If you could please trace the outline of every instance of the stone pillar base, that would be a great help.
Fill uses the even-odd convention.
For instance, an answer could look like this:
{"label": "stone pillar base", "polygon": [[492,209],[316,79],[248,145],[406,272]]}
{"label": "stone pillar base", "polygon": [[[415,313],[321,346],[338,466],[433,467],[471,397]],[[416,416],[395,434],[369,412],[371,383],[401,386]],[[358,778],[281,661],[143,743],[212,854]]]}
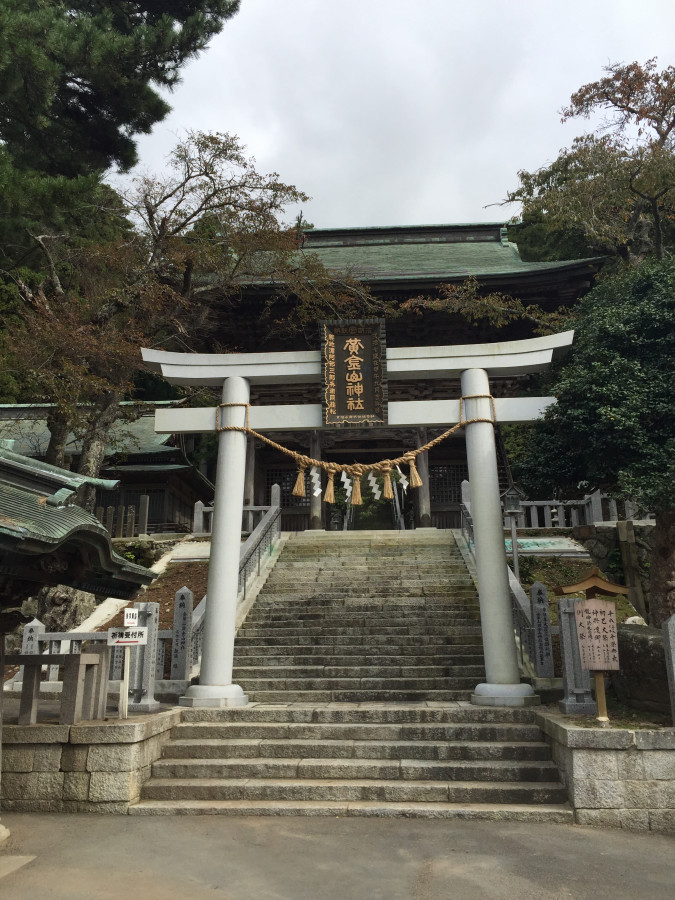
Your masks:
{"label": "stone pillar base", "polygon": [[540,705],[540,697],[535,694],[531,686],[523,683],[513,684],[500,684],[482,683],[477,685],[471,698],[471,704],[480,706],[513,707],[535,706]]}
{"label": "stone pillar base", "polygon": [[179,700],[179,707],[212,707],[221,708],[246,706],[248,702],[248,697],[239,685],[232,684],[228,685],[191,685],[183,696]]}
{"label": "stone pillar base", "polygon": [[155,713],[160,710],[160,702],[152,698],[152,700],[142,700],[138,703],[128,702],[128,711],[133,712]]}
{"label": "stone pillar base", "polygon": [[578,702],[571,698],[566,700],[565,699],[558,701],[558,707],[563,714],[570,715],[580,715],[597,716],[597,705],[592,699]]}

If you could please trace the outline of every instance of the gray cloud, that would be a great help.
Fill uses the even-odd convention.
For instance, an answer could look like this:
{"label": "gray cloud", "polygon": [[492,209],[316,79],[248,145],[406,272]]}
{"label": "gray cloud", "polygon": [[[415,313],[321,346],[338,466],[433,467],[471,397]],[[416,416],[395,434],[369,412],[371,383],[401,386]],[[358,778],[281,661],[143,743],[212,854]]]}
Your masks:
{"label": "gray cloud", "polygon": [[577,87],[600,76],[602,66],[611,61],[643,61],[654,55],[664,67],[674,60],[675,6],[665,0],[643,0],[638,11],[633,0],[540,0],[459,2],[446,0],[243,0],[240,13],[230,21],[206,53],[186,69],[183,82],[169,98],[174,110],[167,120],[139,143],[143,169],[157,171],[179,132],[186,129],[219,130],[238,134],[263,171],[278,171],[284,181],[296,184],[314,198],[303,211],[318,226],[377,225],[496,220],[515,212],[507,208],[485,208],[515,186],[517,169],[533,169],[549,161],[585,127],[584,121],[562,125],[558,111]]}

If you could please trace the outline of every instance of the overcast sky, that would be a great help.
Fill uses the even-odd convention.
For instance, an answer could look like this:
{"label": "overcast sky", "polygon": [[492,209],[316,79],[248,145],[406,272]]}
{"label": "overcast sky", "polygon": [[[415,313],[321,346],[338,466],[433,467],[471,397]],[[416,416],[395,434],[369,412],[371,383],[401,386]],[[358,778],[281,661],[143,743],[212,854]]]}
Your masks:
{"label": "overcast sky", "polygon": [[488,207],[516,185],[518,169],[535,169],[549,161],[587,127],[583,120],[561,124],[559,110],[580,85],[601,77],[603,64],[657,58],[661,67],[675,63],[675,3],[668,0],[393,0],[242,0],[241,9],[201,57],[185,68],[183,81],[169,97],[174,112],[139,144],[142,170],[161,171],[166,153],[185,129],[237,133],[262,172],[275,171],[313,197],[303,208],[305,218],[320,227],[495,221],[513,215],[513,207]]}

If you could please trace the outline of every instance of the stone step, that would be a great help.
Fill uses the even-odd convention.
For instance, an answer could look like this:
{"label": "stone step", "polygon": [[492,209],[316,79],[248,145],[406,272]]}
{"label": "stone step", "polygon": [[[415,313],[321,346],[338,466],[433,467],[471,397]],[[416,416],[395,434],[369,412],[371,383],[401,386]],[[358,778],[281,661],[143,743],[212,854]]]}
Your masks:
{"label": "stone step", "polygon": [[237,640],[235,647],[235,654],[244,647],[277,647],[314,647],[316,652],[332,653],[331,646],[335,653],[349,652],[364,653],[373,648],[382,648],[389,653],[409,650],[415,647],[432,647],[435,653],[455,651],[462,654],[468,648],[482,648],[481,634],[471,634],[444,636],[432,635],[398,635],[394,636],[374,634],[368,636],[368,642],[359,641],[357,635],[325,635],[312,637],[308,635],[280,635],[273,638],[266,636],[250,636],[242,634]]}
{"label": "stone step", "polygon": [[407,635],[401,634],[393,635],[369,634],[368,641],[358,640],[359,635],[327,634],[310,635],[303,633],[278,635],[271,637],[265,632],[259,635],[241,632],[237,636],[235,647],[235,656],[241,646],[310,646],[315,648],[330,647],[351,647],[358,648],[364,653],[364,642],[368,648],[383,646],[391,652],[395,648],[423,646],[444,647],[465,647],[469,645],[483,646],[479,628],[464,628],[460,634],[454,632],[450,635],[433,635],[425,634]]}
{"label": "stone step", "polygon": [[247,677],[241,685],[245,692],[270,691],[281,691],[286,690],[292,692],[314,690],[378,690],[382,689],[398,691],[409,690],[421,691],[436,690],[472,690],[476,684],[476,677],[405,678],[357,677],[280,678],[271,669],[266,677]]}
{"label": "stone step", "polygon": [[[413,651],[408,654],[378,654],[360,652],[349,655],[345,653],[341,655],[326,653],[319,655],[311,647],[299,648],[292,654],[277,655],[257,652],[255,647],[243,648],[239,647],[235,657],[235,665],[244,668],[256,668],[272,666],[311,667],[346,669],[352,667],[381,667],[399,669],[431,667],[443,669],[465,666],[483,669],[483,651],[472,654],[419,654]],[[304,656],[299,650],[306,650]],[[406,672],[402,674],[413,674]]]}
{"label": "stone step", "polygon": [[350,541],[343,538],[325,543],[318,542],[314,544],[300,542],[294,537],[287,544],[286,552],[289,557],[300,557],[330,559],[343,557],[356,559],[365,558],[374,553],[379,556],[387,556],[402,562],[421,556],[425,558],[437,557],[445,560],[461,558],[461,554],[456,545],[452,546],[449,542],[433,543],[406,541],[385,542],[381,541]]}
{"label": "stone step", "polygon": [[463,802],[387,802],[378,799],[374,801],[334,801],[304,800],[300,801],[280,800],[275,801],[235,800],[216,801],[212,800],[144,800],[129,808],[129,814],[137,816],[175,815],[275,816],[391,817],[502,821],[520,821],[534,823],[573,824],[573,812],[567,803],[513,804],[499,802],[478,804]]}
{"label": "stone step", "polygon": [[275,626],[287,626],[293,624],[310,624],[314,626],[341,622],[351,627],[355,627],[376,623],[391,627],[410,622],[411,618],[419,625],[423,624],[431,626],[440,625],[455,625],[479,620],[478,610],[474,611],[459,608],[455,611],[443,610],[439,611],[411,609],[409,613],[401,610],[376,610],[371,612],[365,611],[341,610],[317,612],[302,612],[292,613],[261,610],[251,613],[246,617],[245,624],[260,627],[268,625]]}
{"label": "stone step", "polygon": [[558,771],[551,761],[531,760],[494,759],[490,760],[452,759],[437,760],[394,758],[296,758],[275,756],[270,757],[203,759],[161,759],[152,764],[152,777],[157,778],[192,779],[261,778],[284,779],[318,779],[361,780],[365,779],[419,781],[461,781],[499,783],[506,782],[540,782],[551,783],[558,780]]}
{"label": "stone step", "polygon": [[[352,646],[325,643],[314,650],[315,645],[306,643],[294,645],[285,641],[277,656],[286,656],[290,660],[291,656],[311,656],[320,657],[322,662],[326,658],[326,664],[343,664],[333,660],[333,656],[349,658],[346,664],[357,663],[352,657],[363,657],[374,660],[374,664],[384,661],[385,656],[406,659],[420,658],[420,664],[427,664],[427,657],[436,657],[444,663],[451,661],[461,665],[463,656],[471,656],[470,665],[476,660],[483,658],[482,646],[471,637],[472,643],[457,643],[447,647],[421,642],[411,642],[404,645],[397,641],[389,641],[381,644],[372,642],[365,648],[356,644]],[[274,652],[269,645],[257,645],[250,640],[235,647],[235,657],[260,655],[266,658]]]}
{"label": "stone step", "polygon": [[[281,597],[290,593],[295,599],[322,597],[328,601],[345,597],[363,598],[393,595],[404,597],[428,597],[441,596],[449,598],[457,596],[454,587],[446,582],[427,584],[416,579],[405,585],[388,585],[375,581],[350,582],[342,585],[336,584],[329,578],[323,583],[310,584],[306,582],[302,583],[284,582],[271,585],[265,591],[266,598]],[[461,585],[469,590],[469,586]]]}
{"label": "stone step", "polygon": [[330,580],[343,583],[366,581],[380,582],[384,584],[407,582],[415,580],[434,583],[449,583],[472,586],[473,582],[465,567],[450,568],[433,565],[416,569],[409,567],[393,572],[391,566],[383,566],[381,570],[373,566],[330,568],[308,564],[306,565],[285,565],[279,569],[272,570],[266,582],[288,581],[294,578],[303,583],[312,583]]}
{"label": "stone step", "polygon": [[304,590],[295,594],[290,591],[275,592],[269,591],[261,596],[261,603],[279,608],[285,604],[292,606],[349,606],[355,603],[361,603],[370,607],[379,603],[388,606],[398,604],[405,607],[435,605],[442,610],[447,603],[448,607],[470,605],[477,602],[475,591],[462,588],[445,592],[399,591],[388,593],[384,590],[367,593],[354,586],[350,591],[344,591],[339,594],[332,595],[328,589],[312,592]]}
{"label": "stone step", "polygon": [[361,665],[334,666],[330,665],[298,666],[289,665],[285,662],[275,665],[266,659],[265,664],[257,665],[235,665],[233,673],[234,680],[270,677],[271,673],[276,678],[324,678],[353,679],[376,678],[380,679],[403,678],[439,678],[458,677],[475,679],[484,675],[484,666],[474,665],[403,666]]}
{"label": "stone step", "polygon": [[412,703],[404,705],[381,702],[360,705],[355,708],[345,704],[327,706],[311,704],[307,706],[253,703],[245,707],[217,708],[182,708],[182,724],[176,727],[182,728],[199,724],[209,727],[234,722],[257,722],[330,724],[346,722],[350,724],[394,724],[399,726],[436,724],[451,725],[459,723],[464,725],[497,724],[508,728],[528,725],[536,728],[533,710],[525,707],[506,708],[496,707],[481,707],[466,703],[431,705],[427,703]]}
{"label": "stone step", "polygon": [[338,617],[320,621],[314,619],[299,621],[295,620],[266,623],[258,621],[246,622],[241,626],[239,633],[243,638],[257,634],[272,637],[289,634],[308,635],[369,635],[374,634],[394,636],[399,635],[440,635],[453,636],[460,628],[466,633],[477,633],[481,626],[475,618],[463,617],[454,621],[445,621],[426,623],[421,623],[411,616],[407,619],[381,621],[374,617],[367,620],[369,624],[351,621],[341,626]]}
{"label": "stone step", "polygon": [[396,779],[355,779],[349,780],[310,778],[297,780],[269,778],[209,779],[168,777],[151,779],[143,787],[142,800],[265,800],[269,801],[292,800],[363,800],[413,803],[417,802],[526,803],[566,803],[565,791],[558,782],[465,782],[445,781],[433,782]]}
{"label": "stone step", "polygon": [[249,638],[258,636],[271,638],[295,636],[310,637],[351,637],[375,635],[384,637],[389,636],[414,636],[423,635],[429,637],[448,637],[474,635],[481,635],[480,626],[472,624],[461,624],[446,627],[434,626],[433,633],[429,634],[429,629],[421,625],[414,624],[394,626],[376,624],[358,627],[330,625],[322,626],[316,625],[307,625],[303,627],[282,625],[265,627],[253,625],[249,626],[244,625],[240,630],[241,638]]}
{"label": "stone step", "polygon": [[422,690],[410,688],[398,690],[382,689],[342,689],[322,690],[318,689],[306,690],[251,690],[245,691],[251,701],[266,703],[304,703],[311,704],[326,703],[395,702],[430,701],[442,702],[455,701],[468,701],[473,693],[473,688],[460,690],[449,689],[426,689]]}
{"label": "stone step", "polygon": [[414,615],[416,622],[432,625],[437,624],[458,624],[466,620],[473,621],[479,617],[478,608],[474,610],[461,606],[450,609],[420,609],[413,607],[408,610],[399,607],[384,609],[351,609],[343,607],[338,609],[294,610],[276,610],[272,608],[252,610],[246,617],[246,624],[264,625],[268,624],[285,625],[292,623],[307,623],[321,624],[332,621],[345,622],[352,626],[375,622],[392,625],[410,621],[410,612]]}
{"label": "stone step", "polygon": [[353,723],[349,722],[335,723],[267,722],[232,723],[186,723],[176,728],[172,733],[172,740],[219,741],[232,739],[309,741],[315,744],[325,741],[353,741],[366,742],[385,741],[412,742],[423,741],[451,743],[457,744],[470,742],[506,744],[541,743],[541,731],[534,725],[501,725],[473,723],[459,724],[431,724]]}
{"label": "stone step", "polygon": [[211,759],[260,757],[329,758],[455,760],[550,760],[550,747],[544,742],[515,742],[509,743],[468,741],[456,741],[452,742],[423,740],[410,741],[398,740],[350,740],[324,739],[318,740],[283,738],[247,738],[201,739],[173,739],[163,747],[162,759]]}
{"label": "stone step", "polygon": [[266,602],[264,598],[258,600],[249,615],[272,613],[278,615],[295,616],[303,613],[312,614],[317,613],[334,615],[366,613],[370,615],[385,613],[393,615],[407,615],[411,613],[453,613],[467,611],[472,613],[479,609],[478,602],[470,598],[466,599],[439,600],[426,597],[420,598],[419,602],[411,601],[406,597],[392,597],[385,600],[378,599],[364,600],[357,598],[341,597],[337,602],[316,603],[310,600],[303,603],[289,603],[281,601]]}
{"label": "stone step", "polygon": [[132,814],[313,815],[348,815],[521,818],[536,821],[571,821],[566,794],[532,710],[472,706],[467,702],[484,673],[478,603],[475,587],[449,531],[417,533],[299,534],[289,540],[236,639],[234,677],[252,700],[248,707],[182,709],[182,723],[174,728]]}
{"label": "stone step", "polygon": [[477,601],[475,593],[463,595],[456,591],[440,592],[400,591],[389,594],[385,591],[375,591],[368,593],[355,589],[332,595],[327,588],[316,592],[300,591],[296,593],[290,591],[265,593],[261,601],[279,610],[289,603],[289,610],[312,606],[318,606],[330,609],[349,608],[359,604],[371,609],[399,606],[406,609],[430,607],[434,606],[438,609],[477,609]]}
{"label": "stone step", "polygon": [[289,591],[278,595],[270,588],[263,591],[256,603],[256,609],[296,612],[313,612],[326,609],[358,609],[359,604],[366,610],[376,609],[397,610],[414,608],[440,612],[446,610],[471,608],[478,605],[478,596],[473,588],[462,587],[449,589],[446,596],[437,593],[427,597],[416,597],[396,591],[388,593],[382,590],[382,596],[362,596],[356,587],[351,592],[333,597],[328,596],[328,590],[324,588],[318,596],[311,596],[303,589],[303,597],[297,596]]}

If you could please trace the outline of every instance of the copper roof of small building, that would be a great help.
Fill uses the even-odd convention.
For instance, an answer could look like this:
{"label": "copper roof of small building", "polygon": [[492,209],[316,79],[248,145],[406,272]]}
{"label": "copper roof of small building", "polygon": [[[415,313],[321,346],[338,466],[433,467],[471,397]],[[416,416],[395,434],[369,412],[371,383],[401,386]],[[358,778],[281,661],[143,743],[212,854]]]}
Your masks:
{"label": "copper roof of small building", "polygon": [[[154,573],[125,559],[114,552],[108,532],[96,518],[75,503],[79,491],[86,483],[112,490],[118,482],[79,475],[4,449],[0,449],[0,575],[46,584],[62,584],[99,594],[127,597],[155,578]],[[54,568],[42,564],[43,559],[51,557],[61,553],[59,565]]]}
{"label": "copper roof of small building", "polygon": [[[50,405],[2,404],[0,408],[0,447],[4,446],[16,452],[29,456],[41,456],[45,454],[50,440],[50,432],[47,426],[47,417],[51,409]],[[172,453],[174,448],[166,445],[171,435],[157,434],[154,430],[154,410],[155,406],[175,405],[175,400],[168,404],[160,402],[148,404],[148,412],[131,421],[118,420],[111,429],[106,449],[106,457],[114,454],[157,453]],[[66,444],[66,456],[78,455],[81,449],[81,439],[71,433]]]}

